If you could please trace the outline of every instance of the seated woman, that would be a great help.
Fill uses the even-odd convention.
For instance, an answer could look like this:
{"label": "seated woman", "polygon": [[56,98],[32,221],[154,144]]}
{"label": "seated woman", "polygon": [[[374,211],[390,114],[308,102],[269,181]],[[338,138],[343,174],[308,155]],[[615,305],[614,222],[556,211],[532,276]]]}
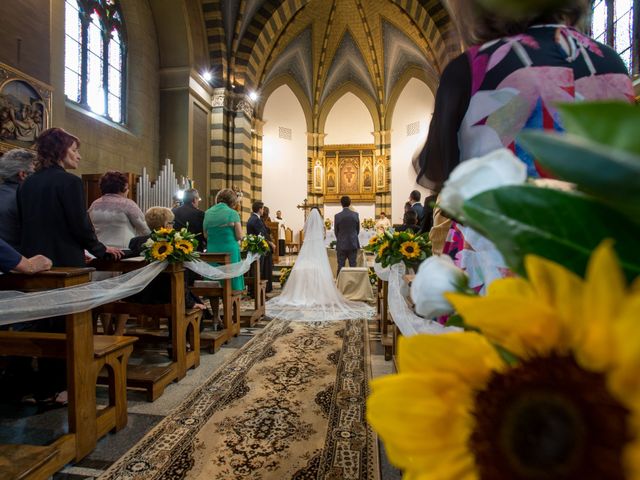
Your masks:
{"label": "seated woman", "polygon": [[418,218],[417,213],[413,210],[409,210],[404,213],[403,224],[395,229],[397,231],[409,231],[415,233],[419,231],[420,227],[418,223]]}
{"label": "seated woman", "polygon": [[129,187],[126,175],[117,171],[108,171],[101,178],[99,184],[102,196],[92,203],[88,212],[98,238],[104,245],[120,248],[126,248],[133,237],[149,234],[149,229],[146,224],[144,215],[136,203],[127,197]]}
{"label": "seated woman", "polygon": [[[219,191],[216,197],[216,204],[206,211],[203,225],[204,235],[207,241],[207,252],[214,253],[229,253],[231,264],[241,261],[239,242],[243,235],[242,227],[239,213],[234,209],[238,204],[238,196],[232,189],[224,189]],[[244,276],[232,278],[232,290],[244,290]],[[214,324],[219,323],[219,299],[212,299],[212,306],[214,317]]]}

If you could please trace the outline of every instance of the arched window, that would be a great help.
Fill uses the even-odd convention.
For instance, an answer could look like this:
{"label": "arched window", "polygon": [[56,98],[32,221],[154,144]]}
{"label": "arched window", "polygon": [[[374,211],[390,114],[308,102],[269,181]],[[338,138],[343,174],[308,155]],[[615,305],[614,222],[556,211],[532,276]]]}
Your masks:
{"label": "arched window", "polygon": [[118,0],[65,0],[65,94],[67,98],[98,114],[118,123],[124,123],[126,46],[125,28]]}
{"label": "arched window", "polygon": [[639,33],[637,29],[638,8],[639,0],[593,0],[592,7],[591,35],[597,40],[610,46],[616,50],[627,66],[631,74],[638,75],[640,66],[637,37]]}

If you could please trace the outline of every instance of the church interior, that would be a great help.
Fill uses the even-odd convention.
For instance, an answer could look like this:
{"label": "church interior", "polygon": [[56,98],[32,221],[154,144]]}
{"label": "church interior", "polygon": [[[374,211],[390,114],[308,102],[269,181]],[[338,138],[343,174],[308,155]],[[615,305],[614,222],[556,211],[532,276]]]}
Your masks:
{"label": "church interior", "polygon": [[[605,303],[624,321],[639,312],[637,248],[626,248],[640,232],[638,221],[640,146],[611,129],[584,126],[608,121],[626,135],[640,125],[635,110],[575,113],[554,107],[557,99],[636,102],[640,94],[640,0],[177,0],[0,0],[0,179],[9,184],[2,165],[16,148],[33,152],[34,165],[11,191],[22,219],[28,210],[28,181],[54,168],[79,178],[76,206],[102,250],[83,246],[82,266],[54,260],[46,267],[0,274],[0,479],[343,479],[638,478],[638,433],[632,420],[640,395],[628,371],[640,366],[640,349],[630,346],[608,363],[594,360],[623,328],[562,336],[562,316],[578,303],[562,299],[585,294],[581,314],[609,311],[595,305],[603,290],[617,290]],[[545,14],[566,4],[588,4],[588,15],[567,32],[548,20],[572,49],[577,81],[554,89],[560,75],[544,69],[530,111],[524,94],[518,96],[524,76],[491,84],[507,65],[528,57],[523,70],[538,68],[542,29],[488,42],[475,51],[462,17],[472,3],[500,15],[544,7]],[[270,318],[268,302],[284,292],[302,258],[309,219],[319,212],[324,224],[323,243],[337,290],[348,300],[362,302],[368,313],[331,322]],[[524,415],[538,426],[486,426],[479,415],[495,416],[510,395],[493,392],[498,378],[508,378],[499,388],[519,388],[534,354],[553,350],[551,336],[564,346],[535,365],[536,390],[507,412],[515,422],[529,400],[553,388],[552,400]],[[490,186],[445,196],[457,169],[499,148],[530,160],[521,180],[505,180],[494,170],[480,177]],[[139,223],[124,244],[109,243],[99,226],[100,200],[117,194],[121,213],[135,205]],[[519,312],[528,305],[547,323],[527,330],[525,313],[514,314],[512,330],[480,318],[503,308],[488,283],[521,281],[518,299],[504,306]],[[595,364],[589,372],[595,394],[566,413],[562,387],[543,374],[553,369],[574,376]],[[469,281],[452,281],[438,295],[445,308],[431,308],[432,273],[430,260],[443,257],[469,263]],[[73,166],[66,156],[54,167],[40,167],[43,133],[61,128],[81,155]],[[475,55],[466,71],[470,94],[461,110],[442,93],[456,91],[452,66],[471,51]],[[535,149],[536,138],[518,136],[523,127],[562,131],[588,139]],[[229,195],[224,226],[237,225],[232,249],[215,249],[210,226]],[[337,223],[344,211],[356,212],[356,246],[347,264]],[[558,197],[527,201],[528,191],[475,203],[485,190],[501,187],[558,191]],[[33,383],[57,372],[66,377],[66,388],[43,401]],[[555,165],[551,150],[587,161],[578,175]],[[593,423],[597,431],[626,438],[589,451]],[[559,219],[517,213],[548,201]],[[547,441],[554,452],[520,459],[518,452]],[[585,217],[596,211],[593,230],[563,217],[569,210]],[[21,244],[14,248],[26,262],[50,254]],[[593,451],[595,477],[572,468]],[[460,117],[449,133],[433,123],[451,113]],[[526,253],[556,263],[557,268],[539,266],[536,275]],[[449,334],[482,337],[482,346],[465,339],[435,344]],[[530,280],[531,293],[553,305],[546,311],[523,293]],[[51,317],[58,326],[44,331],[25,326]],[[620,60],[607,74],[602,44]],[[592,402],[600,413],[571,430]],[[435,162],[447,171],[439,182],[431,174],[425,162]],[[448,378],[454,360],[467,365],[452,384]],[[178,211],[186,206],[202,212],[185,222]],[[594,182],[587,168],[614,172]],[[514,461],[501,448],[514,436]],[[64,207],[39,199],[44,213]],[[606,262],[608,283],[593,279]],[[0,224],[10,205],[0,195]],[[562,435],[565,431],[582,432],[573,444]],[[481,146],[466,157],[465,140]],[[508,374],[495,365],[501,358],[515,373]],[[455,153],[435,137],[456,141]],[[205,263],[208,273],[189,268],[189,263]],[[603,77],[597,88],[580,79]],[[200,222],[199,233],[190,234],[193,218]],[[554,178],[534,187],[534,176]],[[424,364],[438,371],[422,378]],[[614,200],[601,193],[615,191],[624,182]],[[145,235],[135,250],[128,241]],[[463,413],[473,398],[479,407]],[[153,302],[142,295],[154,287]],[[104,190],[111,180],[120,190]],[[486,280],[474,285],[479,270]],[[463,294],[479,302],[468,306]]]}

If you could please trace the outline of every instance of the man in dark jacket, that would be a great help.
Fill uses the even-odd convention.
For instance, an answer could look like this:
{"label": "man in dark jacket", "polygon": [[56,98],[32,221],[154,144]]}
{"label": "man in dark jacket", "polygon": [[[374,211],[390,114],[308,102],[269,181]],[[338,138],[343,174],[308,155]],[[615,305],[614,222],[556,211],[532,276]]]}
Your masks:
{"label": "man in dark jacket", "polygon": [[421,193],[417,190],[415,190],[410,193],[409,200],[410,205],[411,203],[411,209],[415,211],[417,215],[418,219],[418,224],[421,225],[424,218],[424,210],[422,204],[420,203],[421,197]]}
{"label": "man in dark jacket", "polygon": [[[272,253],[275,249],[275,245],[271,239],[270,231],[261,218],[264,211],[264,203],[260,201],[255,201],[252,206],[252,214],[247,222],[247,234],[257,235],[261,235],[266,239],[269,244]],[[268,253],[261,258],[260,262],[261,278],[267,280],[267,292],[271,292],[273,288],[272,284],[273,270],[273,258],[270,252]]]}
{"label": "man in dark jacket", "polygon": [[17,204],[17,191],[18,187],[34,170],[34,164],[36,157],[32,151],[23,149],[13,149],[3,155],[0,159],[0,239],[4,240],[15,249],[19,251],[21,242],[20,223]]}
{"label": "man in dark jacket", "polygon": [[185,227],[191,233],[195,234],[198,241],[198,251],[203,252],[206,246],[206,242],[203,235],[203,222],[205,213],[197,207],[201,199],[199,192],[195,189],[187,189],[184,193],[182,206],[173,209],[174,217],[174,227],[177,231]]}
{"label": "man in dark jacket", "polygon": [[334,223],[334,227],[336,238],[336,253],[338,266],[337,270],[338,274],[344,266],[348,257],[350,267],[356,267],[357,250],[360,248],[358,236],[360,228],[359,216],[357,212],[350,210],[351,200],[349,196],[344,196],[340,199],[343,210],[335,215]]}

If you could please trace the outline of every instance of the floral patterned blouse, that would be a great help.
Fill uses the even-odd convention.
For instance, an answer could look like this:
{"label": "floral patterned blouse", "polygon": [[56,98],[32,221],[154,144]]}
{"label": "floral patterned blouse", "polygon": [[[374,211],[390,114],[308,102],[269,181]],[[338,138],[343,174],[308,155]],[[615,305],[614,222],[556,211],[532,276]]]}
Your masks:
{"label": "floral patterned blouse", "polygon": [[[472,48],[452,61],[443,71],[427,142],[418,160],[420,164],[419,184],[438,191],[451,172],[461,161],[485,155],[498,148],[508,147],[526,164],[528,175],[533,178],[546,176],[530,154],[520,146],[516,136],[525,129],[563,130],[555,104],[564,102],[608,100],[634,101],[633,87],[625,65],[612,49],[595,41],[574,29],[563,25],[541,25],[530,27],[525,33],[492,41]],[[471,286],[481,293],[492,280],[510,274],[499,253],[489,241],[471,229],[452,222],[444,249],[469,276]]]}

